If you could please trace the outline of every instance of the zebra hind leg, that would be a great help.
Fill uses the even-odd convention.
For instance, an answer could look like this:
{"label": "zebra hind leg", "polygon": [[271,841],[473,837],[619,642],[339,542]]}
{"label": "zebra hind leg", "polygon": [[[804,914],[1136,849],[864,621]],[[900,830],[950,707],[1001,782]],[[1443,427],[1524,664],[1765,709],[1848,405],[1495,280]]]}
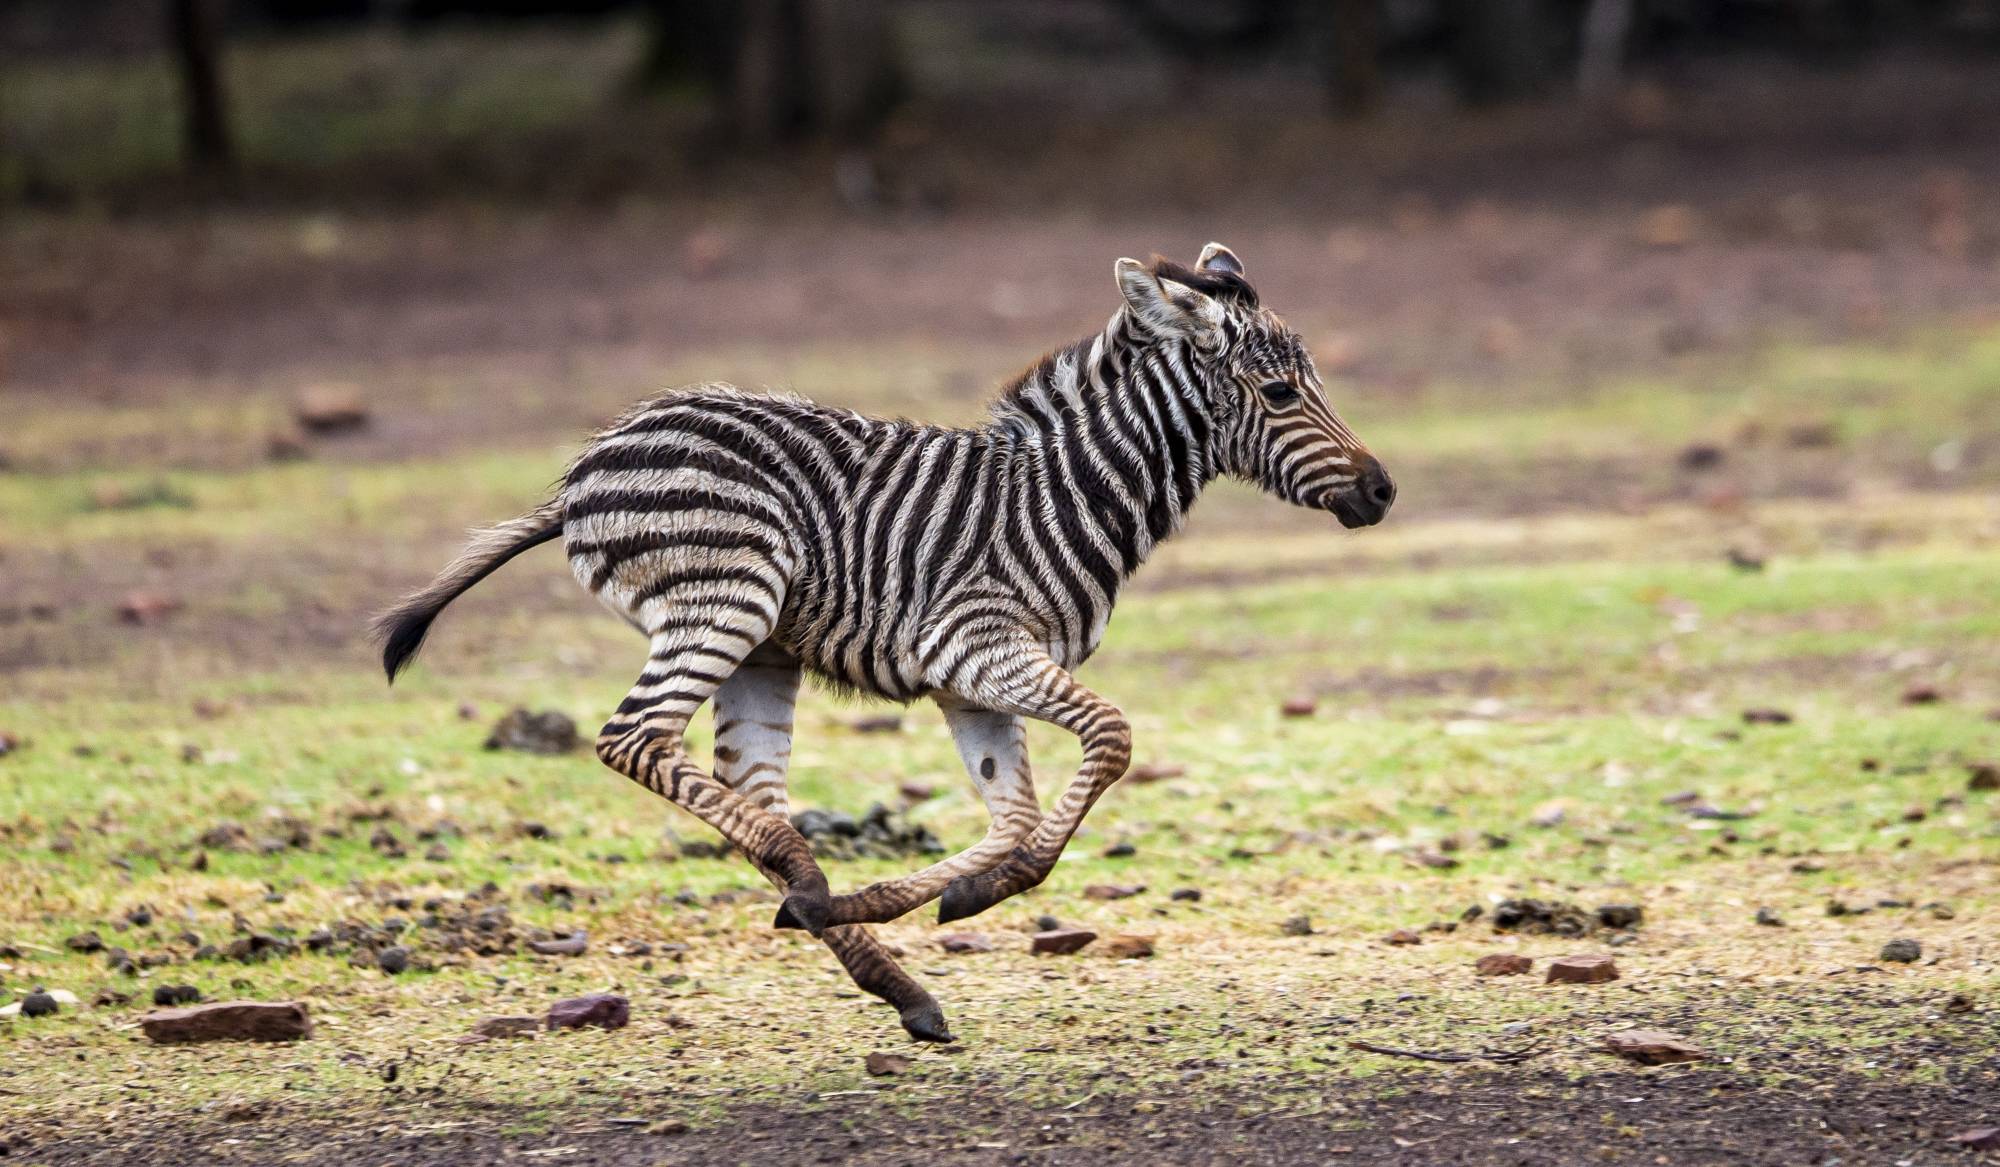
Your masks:
{"label": "zebra hind leg", "polygon": [[[786,780],[792,739],[793,713],[800,680],[799,665],[786,654],[767,644],[754,651],[715,694],[715,777],[759,809],[783,819],[787,814]],[[951,1042],[954,1038],[935,999],[905,972],[865,925],[828,926],[820,937],[860,988],[896,1007],[905,1030],[918,1041]],[[788,889],[778,871],[758,865],[783,895]]]}
{"label": "zebra hind leg", "polygon": [[818,937],[824,932],[830,907],[830,889],[805,840],[784,816],[766,811],[713,777],[686,754],[683,734],[695,711],[734,673],[750,647],[761,643],[769,628],[750,638],[720,622],[707,630],[682,626],[654,634],[652,656],[644,673],[597,739],[597,753],[605,763],[705,821],[787,889],[781,911]]}
{"label": "zebra hind leg", "polygon": [[1077,735],[1084,749],[1080,771],[1024,841],[991,868],[955,879],[938,900],[940,924],[977,915],[1004,899],[1038,885],[1047,877],[1093,804],[1129,768],[1130,726],[1118,708],[1083,686],[1037,648],[1018,646],[968,655],[965,670],[974,680],[958,693],[963,700],[1057,725]]}

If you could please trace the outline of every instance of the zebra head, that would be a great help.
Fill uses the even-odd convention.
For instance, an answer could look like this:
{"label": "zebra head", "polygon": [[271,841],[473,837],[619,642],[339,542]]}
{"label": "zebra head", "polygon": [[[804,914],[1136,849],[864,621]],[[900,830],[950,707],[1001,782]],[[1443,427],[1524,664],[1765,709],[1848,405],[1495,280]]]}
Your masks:
{"label": "zebra head", "polygon": [[1127,305],[1127,317],[1149,341],[1183,350],[1184,362],[1169,356],[1160,365],[1173,376],[1193,379],[1193,389],[1207,405],[1209,466],[1297,505],[1330,511],[1349,529],[1382,521],[1396,495],[1395,485],[1378,460],[1334,412],[1303,339],[1260,302],[1237,257],[1221,244],[1209,243],[1192,269],[1157,257],[1150,265],[1120,258],[1115,271]]}

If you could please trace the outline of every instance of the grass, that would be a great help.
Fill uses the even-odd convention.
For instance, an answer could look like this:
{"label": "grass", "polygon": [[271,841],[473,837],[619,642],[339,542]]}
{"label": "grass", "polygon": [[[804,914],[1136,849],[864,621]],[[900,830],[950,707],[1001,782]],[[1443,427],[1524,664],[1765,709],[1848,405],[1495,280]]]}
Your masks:
{"label": "grass", "polygon": [[[1618,434],[1637,464],[1658,465],[1723,419],[1810,404],[1837,411],[1835,450],[1858,477],[1892,475],[1872,437],[1924,440],[1960,427],[1982,390],[1948,353],[1991,362],[1990,337],[1898,354],[1779,353],[1754,408],[1699,386],[1610,392],[1584,406],[1522,404],[1480,433],[1444,409],[1361,427],[1381,450],[1408,451],[1410,519],[1349,537],[1228,489],[1143,573],[1084,678],[1132,714],[1139,762],[1185,772],[1115,789],[1046,886],[971,923],[998,951],[945,956],[924,913],[882,930],[942,1001],[963,1043],[921,1052],[892,1097],[911,1108],[964,1089],[1004,1089],[1027,1103],[1129,1107],[1195,1088],[1252,1100],[1276,1088],[1338,1093],[1408,1066],[1346,1041],[1440,1050],[1546,1041],[1543,1063],[1580,1076],[1606,1065],[1595,1040],[1630,1023],[1680,1030],[1717,1055],[1694,1071],[1776,1083],[1849,1074],[1959,1082],[1974,1074],[1990,1023],[2000,795],[1968,790],[1968,764],[2000,757],[2000,531],[1989,494],[1888,488],[1810,496],[1425,520],[1423,499],[1454,474],[1551,457],[1566,434]],[[0,726],[27,741],[0,764],[0,936],[0,993],[66,987],[87,1004],[50,1020],[0,1020],[0,1116],[103,1123],[239,1103],[332,1110],[393,1097],[508,1106],[527,1127],[577,1106],[712,1120],[742,1100],[878,1089],[860,1055],[904,1044],[887,1010],[854,995],[822,948],[768,927],[774,900],[741,861],[682,852],[707,831],[588,760],[485,752],[485,725],[514,703],[561,709],[589,728],[615,703],[639,658],[627,632],[586,607],[552,556],[522,560],[448,615],[424,667],[387,692],[353,631],[363,611],[443,557],[453,526],[519,509],[554,469],[555,451],[478,450],[422,461],[118,471],[187,504],[110,510],[92,504],[93,466],[0,478],[10,560],[57,612],[0,628],[11,670]],[[939,720],[920,705],[896,734],[857,734],[852,707],[816,694],[801,709],[793,804],[859,811],[911,781],[936,788],[907,812],[960,846],[985,824]],[[133,1031],[152,985],[185,981],[209,996],[308,1000],[320,1035],[298,1047],[156,1049]],[[339,922],[403,922],[423,969],[396,977],[313,952],[257,963],[188,959],[189,941],[227,945],[243,927],[297,937]],[[491,884],[522,930],[587,928],[592,951],[578,958],[454,954],[418,922]],[[475,1020],[598,989],[632,997],[632,1029],[467,1046],[456,1042]],[[1501,935],[1464,912],[1518,895],[1645,908],[1639,930],[1581,940]],[[1601,988],[1472,976],[1476,958],[1613,951],[1624,978]],[[1038,915],[1157,941],[1151,960],[1030,957],[1024,935]],[[188,607],[157,626],[107,623],[116,587],[147,580],[181,591]],[[174,963],[133,977],[64,945],[83,930]],[[1038,727],[1030,740],[1045,793],[1067,779],[1075,744]],[[917,860],[833,863],[836,886],[857,886]],[[1747,540],[1771,553],[1764,571],[1731,568],[1721,550]],[[1897,936],[1923,942],[1918,964],[1883,964],[1878,950]],[[1671,797],[1688,790],[1739,819],[1696,818]],[[1748,707],[1784,708],[1790,724],[1745,725]],[[222,823],[240,824],[247,845],[199,841]],[[69,593],[48,583],[64,565],[92,571]],[[1129,899],[1091,899],[1094,884],[1144,885]],[[1313,716],[1282,717],[1281,701],[1315,696]],[[1865,382],[1880,392],[1837,398],[1817,387]],[[1736,437],[1731,457],[1756,462],[1759,439]],[[30,418],[52,444],[61,417]],[[298,829],[306,845],[259,848]],[[1943,700],[1905,704],[1918,683]],[[120,927],[143,904],[154,923]],[[385,828],[404,854],[370,843]]]}

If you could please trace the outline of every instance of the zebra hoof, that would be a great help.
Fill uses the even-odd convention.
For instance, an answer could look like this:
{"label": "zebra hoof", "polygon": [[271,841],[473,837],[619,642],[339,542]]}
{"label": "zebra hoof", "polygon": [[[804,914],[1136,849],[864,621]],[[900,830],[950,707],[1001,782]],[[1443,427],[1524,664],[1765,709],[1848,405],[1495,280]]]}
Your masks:
{"label": "zebra hoof", "polygon": [[938,923],[943,924],[971,917],[982,912],[994,902],[981,892],[974,876],[961,876],[951,882],[939,899]]}
{"label": "zebra hoof", "polygon": [[942,1011],[934,1001],[925,1001],[900,1008],[899,1013],[901,1022],[907,1033],[915,1040],[943,1044],[951,1043],[956,1040],[949,1030]]}
{"label": "zebra hoof", "polygon": [[777,929],[803,929],[815,938],[820,938],[828,925],[830,912],[830,903],[825,896],[814,897],[795,894],[785,897],[776,914],[773,925]]}

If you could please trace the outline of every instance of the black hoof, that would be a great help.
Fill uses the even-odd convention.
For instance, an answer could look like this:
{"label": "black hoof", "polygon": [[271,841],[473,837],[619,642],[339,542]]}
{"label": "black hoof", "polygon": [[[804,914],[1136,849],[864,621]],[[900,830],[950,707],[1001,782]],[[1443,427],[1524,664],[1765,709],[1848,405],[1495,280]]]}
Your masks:
{"label": "black hoof", "polygon": [[827,927],[830,910],[829,901],[824,897],[810,897],[793,894],[786,897],[781,904],[775,917],[773,927],[779,929],[803,929],[815,938],[819,938]]}
{"label": "black hoof", "polygon": [[939,899],[938,922],[943,924],[971,917],[985,910],[991,904],[981,892],[974,878],[970,876],[961,876],[951,882]]}
{"label": "black hoof", "polygon": [[943,1044],[955,1042],[955,1037],[949,1031],[941,1009],[933,1002],[928,1002],[907,1006],[899,1010],[901,1023],[911,1037],[916,1040]]}

